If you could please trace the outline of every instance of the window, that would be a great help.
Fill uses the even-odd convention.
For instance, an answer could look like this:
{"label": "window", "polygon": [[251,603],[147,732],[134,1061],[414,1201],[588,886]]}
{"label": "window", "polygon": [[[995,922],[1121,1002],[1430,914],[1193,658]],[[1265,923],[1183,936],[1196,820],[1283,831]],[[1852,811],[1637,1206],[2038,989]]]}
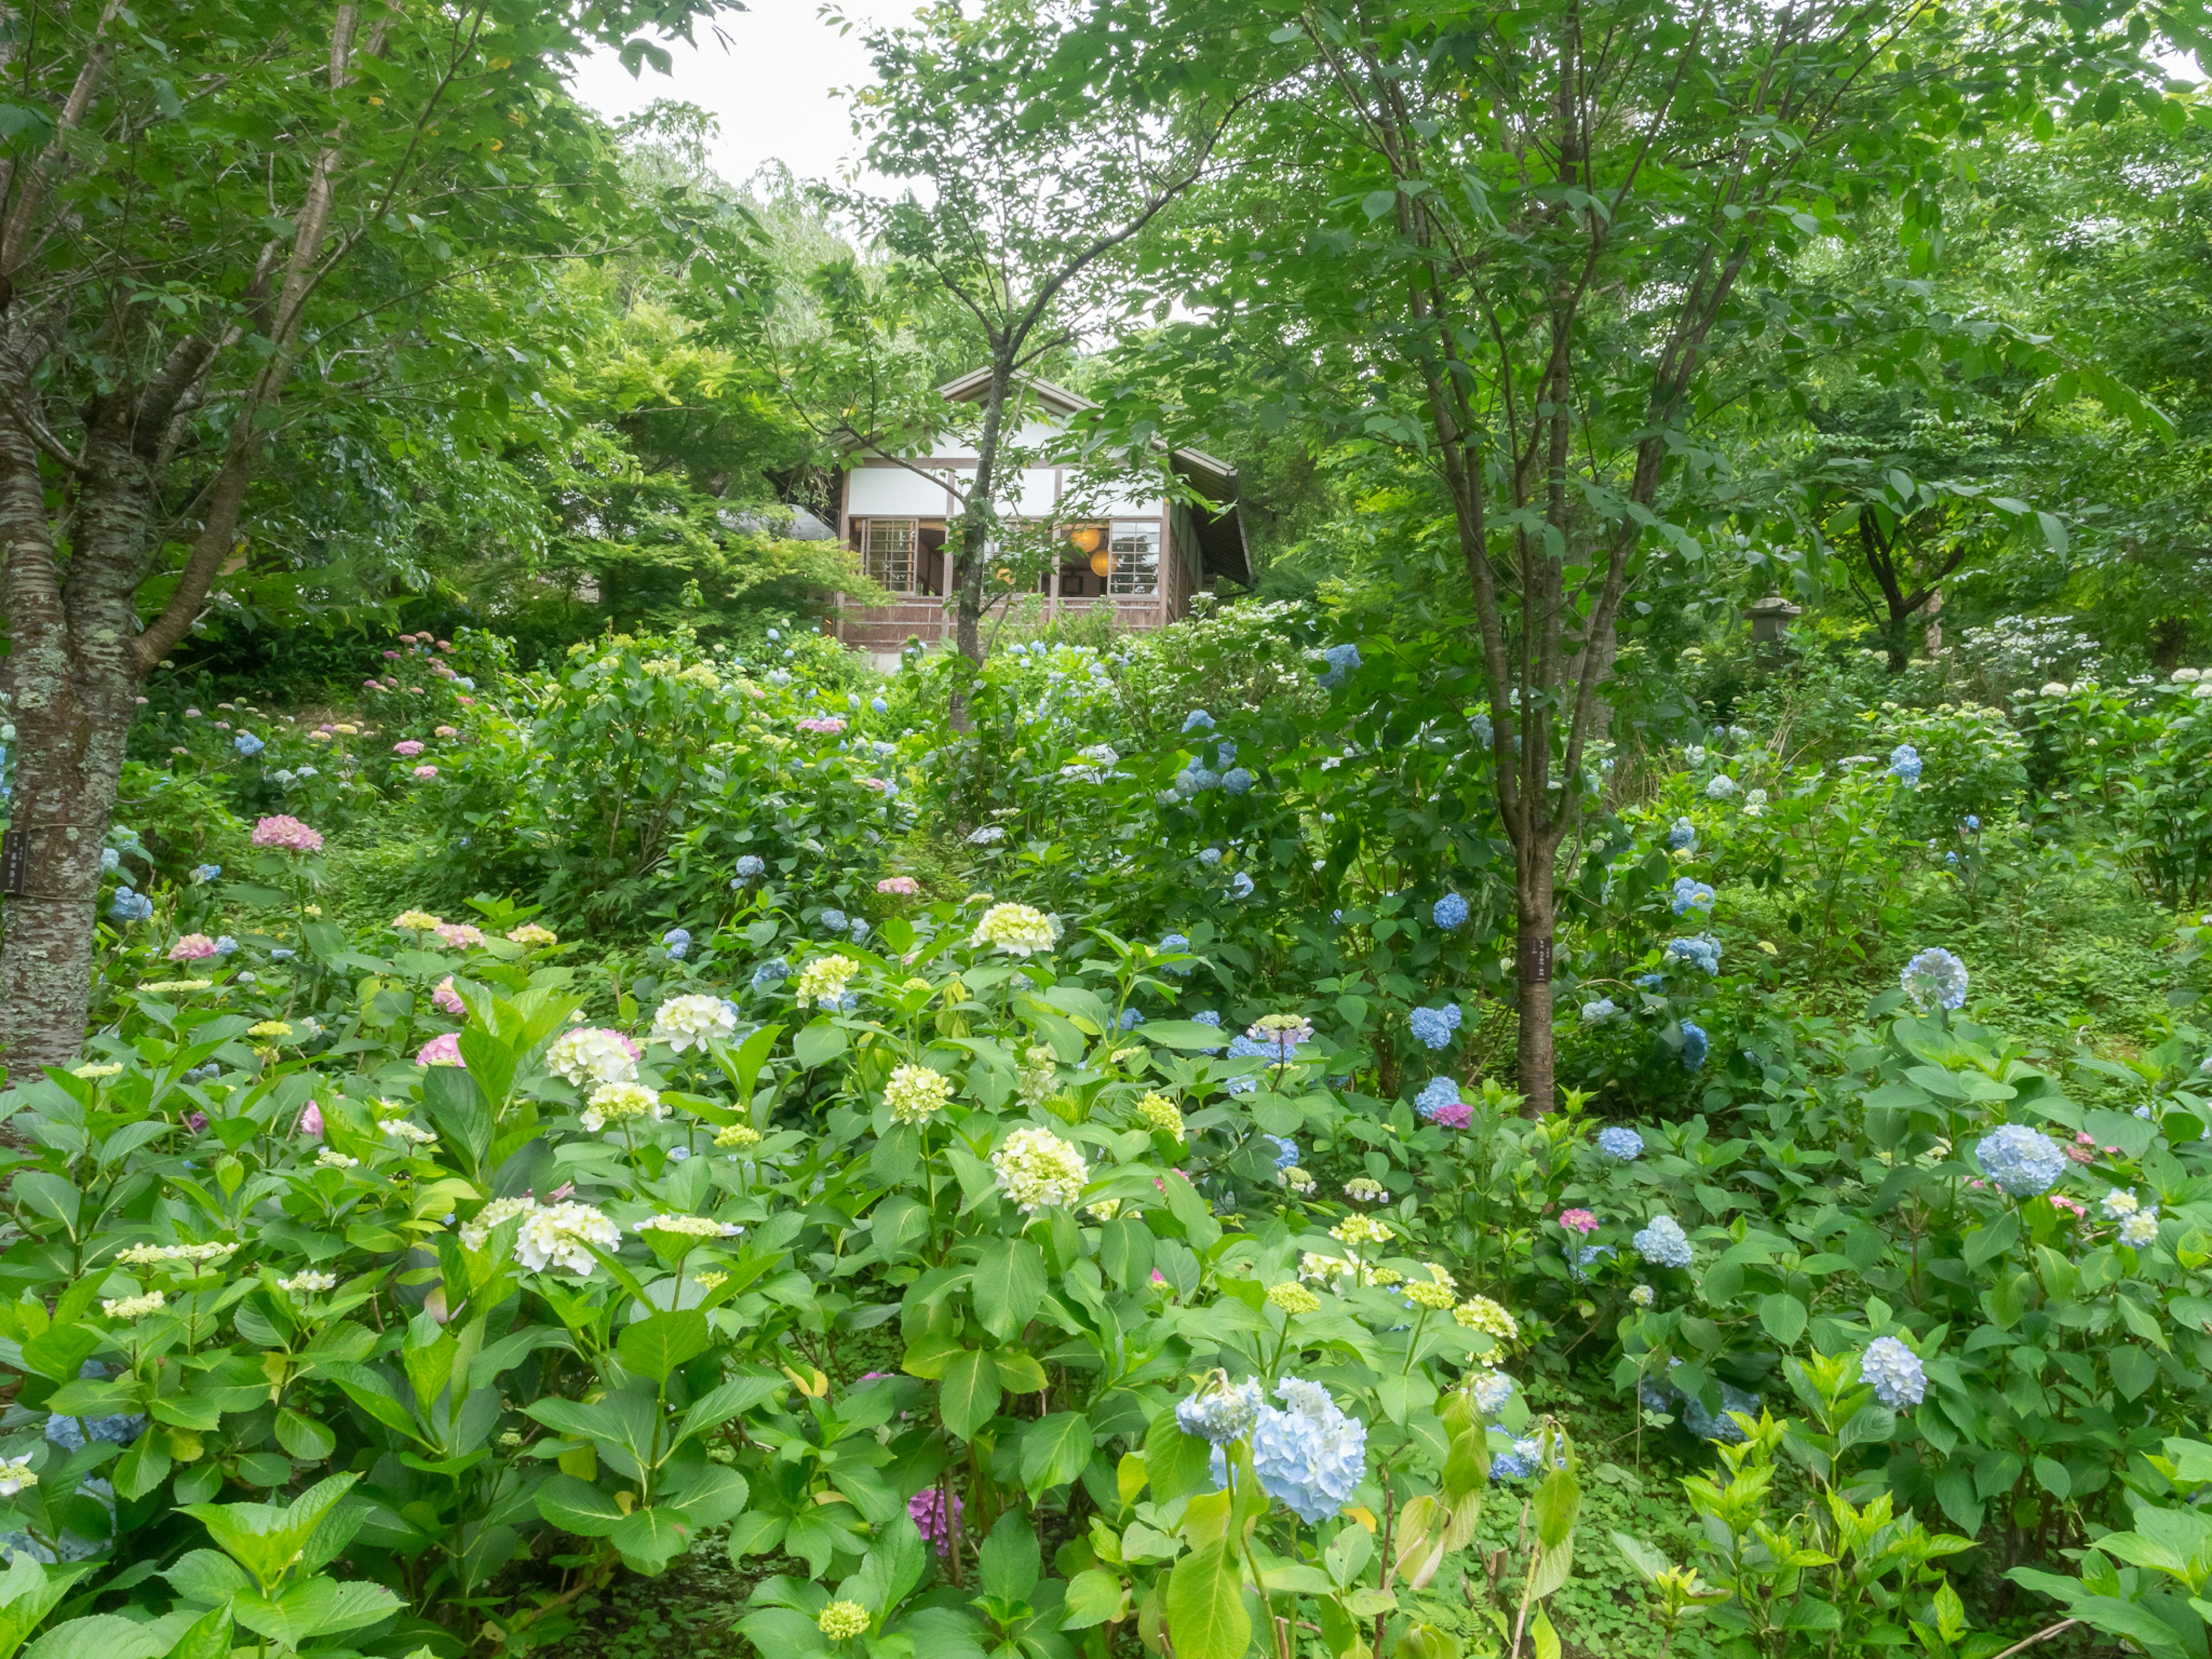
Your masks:
{"label": "window", "polygon": [[911,592],[917,521],[911,519],[878,519],[867,521],[865,531],[864,560],[866,574],[882,587],[892,592]]}
{"label": "window", "polygon": [[1115,595],[1152,595],[1157,592],[1160,532],[1157,525],[1119,522],[1112,525],[1110,547],[1112,557],[1109,592]]}

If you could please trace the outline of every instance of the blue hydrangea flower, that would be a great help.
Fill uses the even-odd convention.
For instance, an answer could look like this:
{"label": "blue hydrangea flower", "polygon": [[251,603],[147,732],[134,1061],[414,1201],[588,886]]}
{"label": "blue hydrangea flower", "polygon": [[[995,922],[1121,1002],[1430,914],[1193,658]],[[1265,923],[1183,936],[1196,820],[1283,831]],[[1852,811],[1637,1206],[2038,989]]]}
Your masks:
{"label": "blue hydrangea flower", "polygon": [[1178,1402],[1176,1410],[1177,1425],[1184,1434],[1210,1441],[1216,1447],[1249,1437],[1266,1404],[1262,1385],[1255,1379],[1248,1379],[1223,1390],[1194,1396]]}
{"label": "blue hydrangea flower", "polygon": [[1609,1158],[1624,1163],[1633,1161],[1641,1156],[1644,1148],[1644,1142],[1638,1131],[1626,1126],[1612,1125],[1597,1131],[1595,1144],[1601,1153]]}
{"label": "blue hydrangea flower", "polygon": [[1465,899],[1456,893],[1447,893],[1437,900],[1432,907],[1431,916],[1435,926],[1446,931],[1455,930],[1465,925],[1469,918],[1469,908]]}
{"label": "blue hydrangea flower", "polygon": [[1968,971],[1960,959],[1945,949],[1932,946],[1914,956],[1901,972],[1900,984],[1923,1013],[1936,1007],[1954,1011],[1962,1007],[1966,998],[1969,979]]}
{"label": "blue hydrangea flower", "polygon": [[1861,1380],[1871,1386],[1879,1402],[1893,1410],[1918,1405],[1924,1396],[1927,1381],[1920,1358],[1899,1340],[1887,1336],[1874,1339],[1860,1357]]}
{"label": "blue hydrangea flower", "polygon": [[1654,993],[1662,990],[1665,983],[1664,975],[1659,973],[1649,973],[1637,977],[1634,982],[1639,988]]}
{"label": "blue hydrangea flower", "polygon": [[1207,847],[1196,854],[1201,864],[1210,866],[1218,865],[1224,855],[1221,848],[1218,847]]}
{"label": "blue hydrangea flower", "polygon": [[150,919],[153,914],[153,902],[147,896],[136,892],[126,885],[119,885],[113,895],[109,909],[110,918],[126,924],[143,921]]}
{"label": "blue hydrangea flower", "polygon": [[1591,1024],[1601,1024],[1618,1017],[1621,1012],[1610,998],[1601,998],[1582,1005],[1581,1016],[1583,1022]]}
{"label": "blue hydrangea flower", "polygon": [[1661,1214],[1632,1237],[1631,1244],[1646,1261],[1656,1266],[1677,1268],[1689,1267],[1693,1259],[1693,1249],[1681,1227],[1670,1217]]}
{"label": "blue hydrangea flower", "polygon": [[1909,788],[1917,787],[1923,769],[1923,763],[1911,744],[1900,744],[1891,753],[1889,772]]}
{"label": "blue hydrangea flower", "polygon": [[790,975],[788,961],[781,955],[763,961],[756,967],[750,979],[751,987],[756,992],[769,989],[783,982]]}
{"label": "blue hydrangea flower", "polygon": [[1478,713],[1470,718],[1469,726],[1480,747],[1486,750],[1493,747],[1495,735],[1492,720],[1486,714]]}
{"label": "blue hydrangea flower", "polygon": [[1224,738],[1217,744],[1215,765],[1220,769],[1225,772],[1236,764],[1237,757],[1237,746],[1234,740]]}
{"label": "blue hydrangea flower", "polygon": [[688,952],[692,940],[688,930],[678,927],[668,931],[661,936],[661,943],[672,959],[682,960]]}
{"label": "blue hydrangea flower", "polygon": [[1693,907],[1709,915],[1716,906],[1717,895],[1713,887],[1686,875],[1677,878],[1673,887],[1672,910],[1676,916],[1683,915]]}
{"label": "blue hydrangea flower", "polygon": [[[1180,953],[1191,951],[1191,943],[1188,937],[1179,933],[1170,933],[1162,938],[1157,948],[1163,953]],[[1188,976],[1194,971],[1194,964],[1188,963],[1166,964],[1165,972],[1182,976]]]}
{"label": "blue hydrangea flower", "polygon": [[1616,1253],[1613,1247],[1605,1245],[1583,1245],[1574,1251],[1568,1262],[1571,1276],[1576,1282],[1587,1282],[1589,1276],[1588,1269],[1596,1263],[1613,1257]]}
{"label": "blue hydrangea flower", "polygon": [[195,866],[190,872],[189,880],[195,884],[202,884],[215,879],[222,874],[222,866],[208,863]]}
{"label": "blue hydrangea flower", "polygon": [[1709,799],[1722,800],[1733,797],[1738,792],[1738,786],[1731,777],[1725,774],[1717,774],[1707,782],[1704,793]]}
{"label": "blue hydrangea flower", "polygon": [[1684,851],[1693,849],[1698,843],[1698,833],[1694,825],[1687,817],[1677,817],[1670,828],[1668,836],[1668,845],[1671,850]]}
{"label": "blue hydrangea flower", "polygon": [[281,962],[293,959],[296,954],[295,950],[290,947],[272,946],[268,952],[270,958],[272,962]]}
{"label": "blue hydrangea flower", "polygon": [[738,880],[732,883],[733,887],[740,882],[757,878],[763,873],[765,867],[764,861],[757,855],[748,854],[738,856],[733,867]]}
{"label": "blue hydrangea flower", "polygon": [[854,918],[851,922],[848,930],[849,937],[857,942],[865,940],[868,936],[871,930],[867,921],[861,918]]}
{"label": "blue hydrangea flower", "polygon": [[180,1082],[191,1085],[213,1080],[219,1077],[222,1068],[218,1062],[210,1061],[190,1069],[183,1074]]}
{"label": "blue hydrangea flower", "polygon": [[1125,1008],[1120,1016],[1119,1029],[1124,1031],[1130,1030],[1145,1023],[1145,1016],[1139,1011],[1133,1008]]}
{"label": "blue hydrangea flower", "polygon": [[233,746],[238,754],[245,757],[251,757],[260,753],[267,746],[263,739],[252,732],[241,731],[234,735]]}
{"label": "blue hydrangea flower", "polygon": [[1335,1515],[1352,1498],[1364,1474],[1365,1426],[1360,1420],[1346,1417],[1322,1386],[1285,1376],[1276,1390],[1289,1409],[1281,1411],[1262,1407],[1250,1439],[1254,1468],[1263,1490],[1310,1525]]}
{"label": "blue hydrangea flower", "polygon": [[1247,872],[1239,870],[1232,876],[1231,885],[1232,896],[1239,899],[1250,898],[1255,890],[1252,877]]}
{"label": "blue hydrangea flower", "polygon": [[1214,729],[1215,723],[1211,714],[1202,709],[1194,709],[1188,713],[1182,727],[1182,732],[1186,735],[1195,730],[1211,731]]}
{"label": "blue hydrangea flower", "polygon": [[1761,1397],[1722,1382],[1719,1389],[1723,1409],[1717,1414],[1694,1396],[1684,1396],[1680,1406],[1684,1425],[1700,1438],[1720,1443],[1739,1444],[1746,1438],[1742,1427],[1733,1419],[1737,1412],[1756,1418],[1761,1409]]}
{"label": "blue hydrangea flower", "polygon": [[1692,964],[1710,975],[1717,975],[1720,965],[1720,947],[1717,940],[1706,934],[1671,939],[1667,947],[1668,957]]}
{"label": "blue hydrangea flower", "polygon": [[771,626],[766,629],[766,640],[772,644],[780,641],[782,636],[780,629]]}
{"label": "blue hydrangea flower", "polygon": [[873,713],[881,715],[888,713],[888,704],[885,699],[878,696],[871,699],[869,706]]}
{"label": "blue hydrangea flower", "polygon": [[1318,683],[1322,688],[1333,690],[1342,684],[1349,672],[1362,665],[1362,660],[1356,644],[1346,643],[1328,647],[1322,653],[1327,666],[1319,672]]}
{"label": "blue hydrangea flower", "polygon": [[1449,1003],[1437,1007],[1416,1007],[1408,1015],[1412,1036],[1431,1049],[1441,1050],[1449,1045],[1463,1016],[1458,1005]]}
{"label": "blue hydrangea flower", "polygon": [[1186,798],[1220,787],[1222,781],[1220,775],[1200,765],[1194,763],[1178,773],[1174,781],[1174,788],[1179,795]]}
{"label": "blue hydrangea flower", "polygon": [[1694,1072],[1701,1068],[1708,1055],[1710,1044],[1709,1036],[1703,1029],[1689,1020],[1680,1021],[1681,1047],[1680,1056],[1685,1070]]}
{"label": "blue hydrangea flower", "polygon": [[1240,766],[1231,768],[1221,775],[1221,787],[1230,795],[1241,795],[1249,792],[1256,781],[1254,774],[1249,769]]}
{"label": "blue hydrangea flower", "polygon": [[1528,1478],[1535,1473],[1539,1466],[1541,1452],[1541,1441],[1534,1437],[1521,1437],[1514,1441],[1510,1449],[1496,1455],[1491,1462],[1490,1474],[1493,1480],[1520,1480]]}
{"label": "blue hydrangea flower", "polygon": [[825,908],[819,915],[819,924],[826,930],[835,933],[844,933],[849,926],[849,918],[843,911],[835,908]]}
{"label": "blue hydrangea flower", "polygon": [[1460,1091],[1455,1079],[1439,1075],[1432,1079],[1417,1094],[1414,1103],[1416,1109],[1423,1118],[1433,1121],[1440,1110],[1462,1103]]}
{"label": "blue hydrangea flower", "polygon": [[1300,1152],[1295,1141],[1288,1138],[1263,1133],[1261,1138],[1271,1143],[1276,1148],[1275,1166],[1278,1170],[1292,1167],[1299,1162]]}
{"label": "blue hydrangea flower", "polygon": [[1981,823],[1978,815],[1969,814],[1961,822],[1961,827],[1966,833],[1972,834],[1978,833],[1981,828]]}
{"label": "blue hydrangea flower", "polygon": [[120,866],[120,851],[113,848],[104,848],[101,852],[100,866],[103,873],[111,873],[118,870]]}
{"label": "blue hydrangea flower", "polygon": [[240,947],[237,940],[230,935],[221,935],[215,940],[215,949],[217,957],[227,957],[236,953]]}
{"label": "blue hydrangea flower", "polygon": [[1975,1147],[1974,1157],[1987,1177],[2002,1191],[2013,1196],[2038,1196],[2049,1190],[2065,1172],[2066,1160],[2061,1149],[2045,1134],[2027,1126],[2008,1124],[1993,1131]]}

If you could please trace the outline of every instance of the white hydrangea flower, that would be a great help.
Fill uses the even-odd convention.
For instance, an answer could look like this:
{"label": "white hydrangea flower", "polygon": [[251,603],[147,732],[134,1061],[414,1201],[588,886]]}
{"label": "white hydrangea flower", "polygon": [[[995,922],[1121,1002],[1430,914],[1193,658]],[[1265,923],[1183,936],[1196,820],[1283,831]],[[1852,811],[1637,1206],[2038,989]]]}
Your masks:
{"label": "white hydrangea flower", "polygon": [[465,1248],[473,1252],[485,1249],[494,1229],[514,1217],[529,1214],[537,1207],[532,1196],[494,1199],[475,1217],[459,1227],[459,1238]]}
{"label": "white hydrangea flower", "polygon": [[32,1469],[30,1457],[25,1456],[0,1462],[0,1498],[12,1498],[26,1488],[38,1485],[38,1474]]}
{"label": "white hydrangea flower", "polygon": [[164,1245],[141,1244],[130,1247],[120,1253],[116,1259],[120,1264],[130,1266],[149,1266],[177,1261],[207,1262],[234,1252],[238,1248],[234,1243],[219,1243]]}
{"label": "white hydrangea flower", "polygon": [[424,1129],[404,1118],[386,1120],[379,1126],[386,1137],[418,1146],[435,1144],[439,1137],[434,1133]]}
{"label": "white hydrangea flower", "polygon": [[841,1005],[849,982],[860,966],[855,959],[838,954],[825,954],[809,960],[799,970],[794,993],[798,1006],[831,1008]]}
{"label": "white hydrangea flower", "polygon": [[931,1067],[903,1063],[893,1071],[884,1096],[896,1122],[910,1124],[924,1122],[949,1103],[952,1091],[952,1079]]}
{"label": "white hydrangea flower", "polygon": [[2118,1220],[2136,1213],[2142,1206],[2132,1190],[2112,1188],[2100,1202],[2100,1209],[2106,1218]]}
{"label": "white hydrangea flower", "polygon": [[704,1052],[713,1042],[726,1042],[734,1035],[738,1022],[734,1009],[725,999],[696,994],[678,996],[661,1005],[655,1015],[649,1039],[665,1043],[678,1054],[695,1047]]}
{"label": "white hydrangea flower", "polygon": [[316,1167],[345,1170],[359,1168],[359,1159],[326,1146],[319,1151],[316,1159]]}
{"label": "white hydrangea flower", "polygon": [[620,1248],[620,1229],[593,1206],[568,1201],[533,1209],[525,1220],[515,1244],[514,1260],[537,1272],[553,1267],[578,1276],[589,1275],[597,1263],[586,1245],[610,1252]]}
{"label": "white hydrangea flower", "polygon": [[580,1121],[585,1130],[598,1133],[608,1122],[647,1116],[658,1120],[665,1114],[657,1091],[633,1082],[605,1084],[592,1092]]}
{"label": "white hydrangea flower", "polygon": [[1091,1177],[1087,1163],[1076,1147],[1042,1127],[1026,1127],[1014,1130],[991,1158],[1000,1189],[1026,1215],[1048,1206],[1073,1206]]}
{"label": "white hydrangea flower", "polygon": [[136,1297],[106,1299],[101,1301],[102,1312],[109,1318],[121,1320],[135,1320],[163,1309],[166,1304],[164,1293],[157,1289]]}
{"label": "white hydrangea flower", "polygon": [[739,1224],[720,1222],[710,1218],[685,1214],[664,1214],[649,1217],[636,1224],[633,1231],[641,1236],[651,1231],[669,1233],[689,1238],[730,1237],[741,1234],[744,1230]]}
{"label": "white hydrangea flower", "polygon": [[606,1083],[630,1081],[635,1079],[637,1055],[635,1047],[618,1032],[602,1028],[581,1027],[570,1030],[556,1039],[547,1051],[547,1067],[573,1085],[580,1086],[586,1082]]}
{"label": "white hydrangea flower", "polygon": [[972,947],[994,946],[1008,954],[1025,957],[1039,952],[1049,952],[1060,933],[1060,925],[1051,917],[1032,907],[1015,902],[995,903],[984,912],[969,939]]}
{"label": "white hydrangea flower", "polygon": [[292,1293],[327,1291],[335,1288],[337,1280],[335,1275],[323,1272],[309,1270],[277,1280],[279,1288]]}
{"label": "white hydrangea flower", "polygon": [[2159,1224],[2157,1206],[2150,1205],[2122,1219],[2117,1231],[2121,1243],[2139,1249],[2154,1243],[2158,1237]]}

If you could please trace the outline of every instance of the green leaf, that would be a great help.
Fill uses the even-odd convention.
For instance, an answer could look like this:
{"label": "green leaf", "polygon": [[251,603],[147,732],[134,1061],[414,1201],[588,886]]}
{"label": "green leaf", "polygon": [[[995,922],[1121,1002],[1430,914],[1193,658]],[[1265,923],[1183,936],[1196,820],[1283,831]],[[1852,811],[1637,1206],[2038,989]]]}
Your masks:
{"label": "green leaf", "polygon": [[1778,1292],[1762,1297],[1758,1310],[1761,1323],[1778,1343],[1785,1348],[1794,1346],[1807,1328],[1809,1316],[1805,1304],[1795,1296],[1785,1292]]}
{"label": "green leaf", "polygon": [[67,1594],[72,1583],[92,1570],[94,1563],[83,1562],[50,1567],[33,1560],[26,1552],[14,1554],[5,1572],[0,1575],[0,1659],[9,1659]]}
{"label": "green leaf", "polygon": [[749,1483],[742,1474],[724,1465],[708,1463],[690,1482],[678,1490],[663,1493],[663,1504],[680,1511],[684,1521],[695,1528],[711,1527],[726,1522],[743,1510],[750,1495]]}
{"label": "green leaf", "polygon": [[793,1043],[793,1059],[800,1067],[810,1069],[825,1063],[844,1051],[848,1045],[847,1033],[828,1016],[816,1018],[795,1035]]}
{"label": "green leaf", "polygon": [[1968,1232],[1962,1242],[1961,1256],[1970,1267],[1980,1267],[2008,1249],[2019,1237],[2020,1226],[2017,1211],[2008,1209],[1995,1222]]}
{"label": "green leaf", "polygon": [[1029,1516],[1018,1509],[1008,1509],[978,1548],[978,1580],[984,1594],[1010,1601],[1024,1601],[1036,1586],[1041,1573],[1041,1551],[1036,1535]]}
{"label": "green leaf", "polygon": [[1243,1659],[1251,1639],[1251,1625],[1243,1598],[1240,1569],[1227,1538],[1214,1540],[1177,1561],[1170,1572],[1165,1598],[1166,1623],[1177,1659]]}
{"label": "green leaf", "polygon": [[966,1350],[946,1363],[939,1386],[939,1409],[946,1429],[962,1440],[969,1440],[997,1414],[1001,1394],[996,1369],[989,1354],[977,1350]]}
{"label": "green leaf", "polygon": [[663,1384],[678,1368],[707,1352],[714,1340],[706,1316],[696,1310],[688,1309],[672,1311],[659,1311],[623,1328],[617,1341],[617,1352],[625,1369]]}
{"label": "green leaf", "polygon": [[1091,1568],[1077,1573],[1068,1583],[1060,1629],[1074,1630],[1091,1627],[1115,1617],[1121,1610],[1124,1598],[1122,1581],[1116,1573],[1100,1568]]}
{"label": "green leaf", "polygon": [[612,1497],[571,1474],[556,1474],[537,1488],[533,1495],[538,1513],[548,1524],[576,1535],[586,1537],[607,1537],[625,1517]]}
{"label": "green leaf", "polygon": [[1033,1422],[1023,1434],[1020,1467],[1022,1481],[1035,1501],[1050,1488],[1072,1483],[1089,1463],[1092,1454],[1093,1435],[1089,1418],[1082,1413],[1056,1413]]}
{"label": "green leaf", "polygon": [[680,1512],[662,1504],[638,1509],[625,1517],[606,1535],[631,1569],[653,1577],[665,1571],[669,1561],[686,1550],[695,1530]]}
{"label": "green leaf", "polygon": [[1002,1340],[1010,1340],[1036,1316],[1048,1285],[1042,1251],[1024,1237],[999,1238],[985,1246],[976,1263],[970,1287],[977,1317],[990,1334]]}
{"label": "green leaf", "polygon": [[1212,1484],[1210,1443],[1201,1438],[1184,1433],[1170,1408],[1154,1419],[1147,1434],[1144,1456],[1147,1478],[1156,1504],[1165,1504],[1188,1494],[1209,1489]]}

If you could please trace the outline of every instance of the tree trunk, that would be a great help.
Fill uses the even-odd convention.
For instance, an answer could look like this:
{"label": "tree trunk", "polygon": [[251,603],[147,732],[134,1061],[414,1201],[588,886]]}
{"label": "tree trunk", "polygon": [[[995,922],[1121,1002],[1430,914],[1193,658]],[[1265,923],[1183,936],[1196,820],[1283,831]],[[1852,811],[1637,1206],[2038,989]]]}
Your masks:
{"label": "tree trunk", "polygon": [[1555,851],[1548,837],[1538,837],[1516,851],[1517,969],[1517,1069],[1523,1114],[1533,1117],[1548,1114],[1555,1105],[1555,1046],[1553,1024],[1553,956],[1555,935]]}
{"label": "tree trunk", "polygon": [[977,446],[977,462],[962,524],[959,592],[956,625],[957,649],[978,665],[984,659],[979,629],[988,545],[997,525],[991,499],[1006,398],[1012,373],[1011,362],[1002,356],[994,360]]}
{"label": "tree trunk", "polygon": [[88,437],[65,598],[59,586],[37,448],[14,422],[0,422],[0,544],[13,648],[6,666],[19,747],[10,824],[28,843],[24,894],[8,899],[0,944],[0,1040],[9,1072],[20,1078],[37,1067],[65,1064],[79,1053],[89,1004],[92,951],[102,848],[112,814],[138,684],[134,595],[141,574],[150,481],[126,434],[96,418]]}

